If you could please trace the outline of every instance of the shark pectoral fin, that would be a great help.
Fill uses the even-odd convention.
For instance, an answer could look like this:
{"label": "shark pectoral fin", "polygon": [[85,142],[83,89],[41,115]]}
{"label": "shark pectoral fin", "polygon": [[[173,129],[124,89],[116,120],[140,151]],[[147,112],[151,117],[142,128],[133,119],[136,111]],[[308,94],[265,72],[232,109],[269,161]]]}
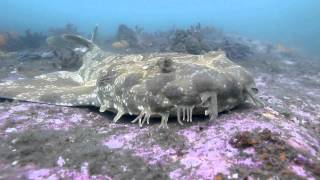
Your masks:
{"label": "shark pectoral fin", "polygon": [[81,77],[79,77],[75,74],[71,72],[56,72],[43,75],[30,79],[23,79],[15,81],[7,81],[0,84],[0,98],[10,99],[49,104],[69,106],[83,106],[88,105],[99,106],[94,93],[95,86],[94,84],[88,85],[82,85],[85,84],[81,82]]}

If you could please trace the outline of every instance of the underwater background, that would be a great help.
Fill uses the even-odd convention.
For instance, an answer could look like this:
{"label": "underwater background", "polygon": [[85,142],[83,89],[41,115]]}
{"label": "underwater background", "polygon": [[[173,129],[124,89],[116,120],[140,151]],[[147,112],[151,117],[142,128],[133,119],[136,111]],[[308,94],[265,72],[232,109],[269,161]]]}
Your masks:
{"label": "underwater background", "polygon": [[[0,0],[0,180],[25,179],[35,180],[44,179],[67,179],[120,180],[124,179],[171,180],[284,179],[320,179],[320,0],[134,0]],[[137,108],[136,112],[130,112],[131,106]],[[159,114],[162,118],[152,117]]]}
{"label": "underwater background", "polygon": [[81,32],[90,33],[95,25],[98,24],[103,35],[114,34],[119,24],[125,24],[131,26],[139,25],[148,31],[165,30],[174,27],[184,28],[196,23],[200,23],[204,25],[212,25],[226,32],[238,33],[245,36],[301,49],[309,53],[316,54],[320,53],[320,0],[260,0],[256,1],[248,0],[204,0],[200,1],[190,0],[137,0],[133,1],[129,0],[105,1],[99,0],[88,1],[84,0],[71,0],[67,1],[61,0],[2,0],[0,3],[0,31],[24,31],[27,29],[34,31],[45,31],[51,27],[61,26],[70,23],[76,24]]}

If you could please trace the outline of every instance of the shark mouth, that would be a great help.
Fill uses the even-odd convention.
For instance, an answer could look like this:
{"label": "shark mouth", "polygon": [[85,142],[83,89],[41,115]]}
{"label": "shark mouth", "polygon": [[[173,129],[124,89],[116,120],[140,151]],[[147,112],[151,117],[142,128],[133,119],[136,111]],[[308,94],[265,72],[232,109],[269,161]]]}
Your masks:
{"label": "shark mouth", "polygon": [[[149,124],[151,116],[161,116],[161,121],[160,128],[169,128],[168,125],[169,115],[176,116],[177,121],[180,125],[184,125],[184,122],[192,122],[193,115],[196,108],[197,109],[204,110],[204,115],[209,117],[209,121],[215,120],[218,116],[218,104],[217,93],[213,92],[204,92],[199,95],[201,100],[201,104],[195,104],[191,105],[181,104],[173,106],[170,110],[156,113],[149,110],[142,111],[132,122],[133,123],[139,122],[138,123],[141,128],[145,123]],[[253,103],[259,107],[263,107],[264,103],[257,97],[255,92],[248,88],[245,88],[245,92],[247,96],[251,99]],[[236,101],[232,103],[231,108],[237,105],[241,102]]]}

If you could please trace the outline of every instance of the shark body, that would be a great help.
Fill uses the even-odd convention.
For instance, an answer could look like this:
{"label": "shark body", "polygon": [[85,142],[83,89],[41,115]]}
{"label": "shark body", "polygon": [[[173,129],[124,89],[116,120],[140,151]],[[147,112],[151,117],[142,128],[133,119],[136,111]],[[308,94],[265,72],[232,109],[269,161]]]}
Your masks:
{"label": "shark body", "polygon": [[176,116],[178,123],[183,124],[183,121],[191,122],[193,114],[204,114],[209,115],[211,119],[215,119],[220,111],[230,110],[249,99],[258,104],[262,104],[255,95],[257,91],[254,80],[247,70],[228,59],[223,51],[210,52],[203,55],[194,55],[178,53],[157,53],[122,55],[105,52],[91,41],[80,36],[74,35],[62,35],[63,40],[84,46],[87,50],[82,59],[82,67],[76,72],[64,71],[59,71],[38,76],[31,79],[25,79],[0,83],[0,97],[10,99],[66,106],[93,106],[100,107],[101,112],[108,111],[117,112],[113,120],[115,123],[125,114],[138,115],[133,122],[138,122],[141,127],[145,122],[149,123],[150,117],[161,116],[161,127],[167,127],[168,116]]}

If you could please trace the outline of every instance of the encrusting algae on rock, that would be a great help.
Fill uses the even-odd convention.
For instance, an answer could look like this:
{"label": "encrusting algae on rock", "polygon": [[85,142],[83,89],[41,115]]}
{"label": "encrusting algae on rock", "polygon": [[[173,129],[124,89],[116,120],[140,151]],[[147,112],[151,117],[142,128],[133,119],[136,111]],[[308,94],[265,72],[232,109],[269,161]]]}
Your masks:
{"label": "encrusting algae on rock", "polygon": [[280,178],[295,178],[300,179],[300,177],[291,169],[296,167],[301,166],[312,173],[315,177],[320,175],[320,161],[315,158],[310,156],[308,157],[305,153],[293,148],[283,140],[280,139],[279,134],[273,133],[268,129],[264,129],[261,131],[255,130],[251,132],[247,131],[237,133],[234,137],[231,138],[229,142],[232,146],[241,150],[244,150],[248,148],[253,148],[255,154],[250,156],[254,156],[254,161],[261,162],[261,165],[254,169],[249,170],[245,170],[240,167],[235,169],[236,173],[240,173],[241,177],[245,178],[250,176],[253,177],[261,177],[270,178],[276,176]]}

